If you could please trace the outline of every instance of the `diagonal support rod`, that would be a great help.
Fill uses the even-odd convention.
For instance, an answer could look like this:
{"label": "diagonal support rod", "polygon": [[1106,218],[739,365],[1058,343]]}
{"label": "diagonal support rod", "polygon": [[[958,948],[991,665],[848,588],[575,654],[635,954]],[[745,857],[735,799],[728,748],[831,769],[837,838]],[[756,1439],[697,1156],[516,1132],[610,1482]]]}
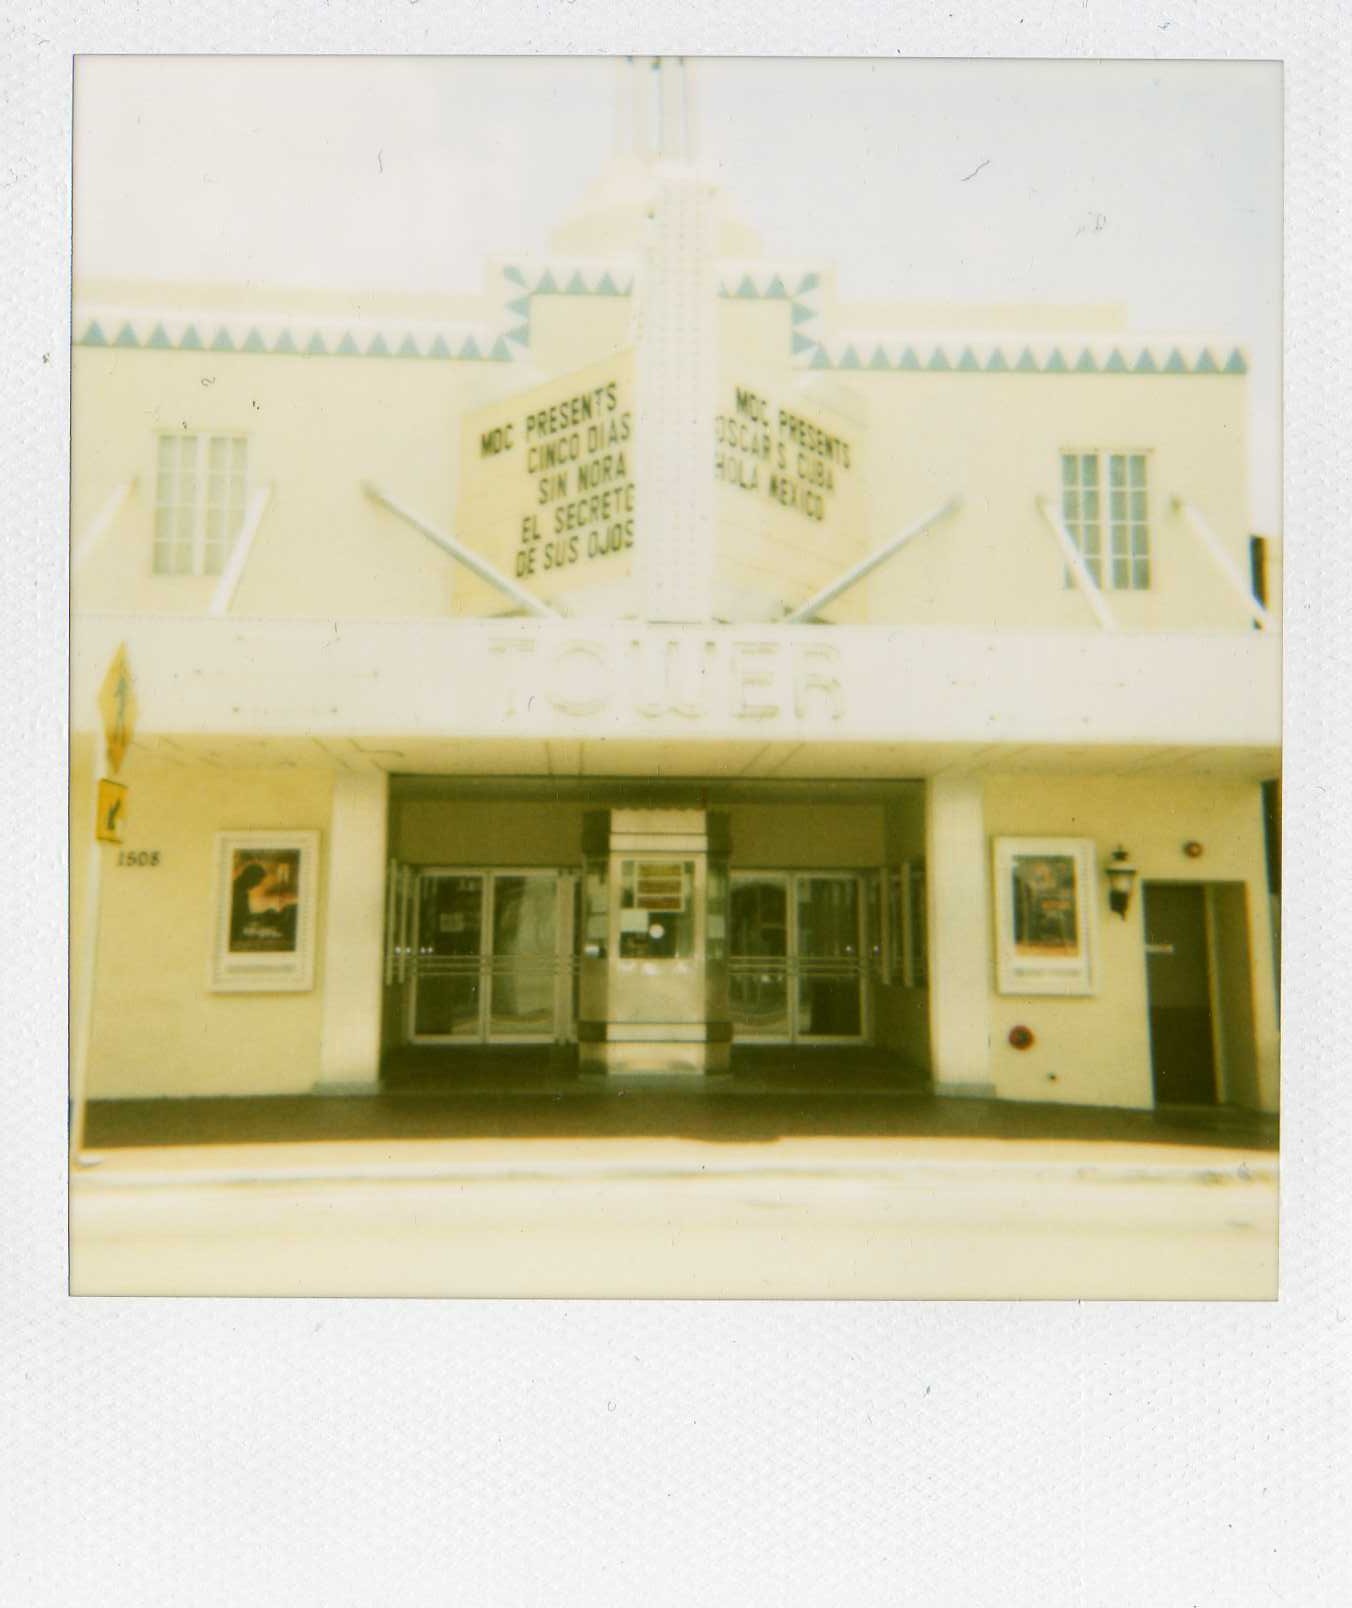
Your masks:
{"label": "diagonal support rod", "polygon": [[1197,540],[1259,629],[1267,629],[1272,621],[1269,611],[1256,599],[1218,537],[1197,507],[1183,498],[1175,498],[1174,505],[1182,514]]}
{"label": "diagonal support rod", "polygon": [[539,618],[560,618],[559,613],[518,585],[485,559],[451,535],[438,529],[370,482],[365,482],[362,489],[370,499],[382,505],[414,528],[441,550],[463,565],[479,578],[495,588],[528,613]]}
{"label": "diagonal support rod", "polygon": [[1086,565],[1079,548],[1068,530],[1059,509],[1046,499],[1038,499],[1038,507],[1057,542],[1083,596],[1095,615],[1101,629],[1111,633],[1117,631],[1117,623],[1099,587]]}
{"label": "diagonal support rod", "polygon": [[961,499],[955,496],[941,506],[915,522],[883,545],[848,569],[807,601],[787,615],[783,624],[803,623],[898,553],[904,546],[960,507]]}
{"label": "diagonal support rod", "polygon": [[208,614],[213,617],[221,617],[229,612],[251,553],[253,544],[272,493],[272,485],[258,487],[251,499],[227,564],[209,603]]}

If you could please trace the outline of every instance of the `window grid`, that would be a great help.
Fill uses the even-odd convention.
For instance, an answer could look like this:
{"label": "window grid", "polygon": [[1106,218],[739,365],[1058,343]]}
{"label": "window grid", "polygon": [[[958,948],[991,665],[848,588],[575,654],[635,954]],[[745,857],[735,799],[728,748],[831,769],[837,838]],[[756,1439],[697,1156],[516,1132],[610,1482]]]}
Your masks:
{"label": "window grid", "polygon": [[152,568],[157,575],[220,575],[244,519],[247,441],[243,436],[162,435],[158,438],[155,519]]}
{"label": "window grid", "polygon": [[[1151,586],[1146,453],[1140,452],[1062,452],[1061,456],[1062,519],[1096,585],[1115,590],[1145,590]],[[1103,496],[1105,459],[1107,491],[1106,509]],[[1066,585],[1073,585],[1073,577],[1067,572]]]}

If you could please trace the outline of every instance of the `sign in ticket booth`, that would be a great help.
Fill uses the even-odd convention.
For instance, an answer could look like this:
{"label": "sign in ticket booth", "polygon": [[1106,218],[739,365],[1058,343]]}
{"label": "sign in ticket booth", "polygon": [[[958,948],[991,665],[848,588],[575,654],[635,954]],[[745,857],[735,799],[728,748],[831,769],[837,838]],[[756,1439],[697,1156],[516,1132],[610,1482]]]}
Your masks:
{"label": "sign in ticket booth", "polygon": [[728,1004],[727,961],[728,838],[725,817],[698,810],[617,810],[590,813],[584,828],[584,879],[578,1032],[580,1068],[583,1072],[703,1073],[727,1071],[732,1032]]}

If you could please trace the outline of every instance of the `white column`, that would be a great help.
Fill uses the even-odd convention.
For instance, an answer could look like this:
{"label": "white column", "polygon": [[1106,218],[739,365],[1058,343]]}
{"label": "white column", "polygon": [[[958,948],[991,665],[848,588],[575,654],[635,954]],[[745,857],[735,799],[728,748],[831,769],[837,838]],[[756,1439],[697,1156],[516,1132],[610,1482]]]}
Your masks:
{"label": "white column", "polygon": [[379,1078],[387,828],[388,779],[384,773],[343,773],[335,778],[328,854],[319,1093],[374,1092]]}
{"label": "white column", "polygon": [[652,622],[703,622],[711,618],[715,511],[712,465],[717,372],[717,312],[712,189],[688,167],[671,161],[658,168],[655,213],[643,264],[636,369],[638,490],[636,567],[641,580],[641,612]]}
{"label": "white column", "polygon": [[936,1094],[979,1096],[992,1094],[989,1035],[990,911],[982,781],[972,777],[935,777],[927,790],[927,870],[929,915],[931,1064]]}

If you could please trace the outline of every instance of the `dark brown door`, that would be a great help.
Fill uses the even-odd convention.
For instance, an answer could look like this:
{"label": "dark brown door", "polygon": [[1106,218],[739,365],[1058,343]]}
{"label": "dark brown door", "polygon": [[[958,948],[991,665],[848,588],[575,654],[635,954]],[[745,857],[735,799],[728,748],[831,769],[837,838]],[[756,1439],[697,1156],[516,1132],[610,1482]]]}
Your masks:
{"label": "dark brown door", "polygon": [[1210,1105],[1217,1100],[1204,887],[1194,885],[1153,883],[1144,889],[1144,913],[1151,1048],[1156,1104]]}

